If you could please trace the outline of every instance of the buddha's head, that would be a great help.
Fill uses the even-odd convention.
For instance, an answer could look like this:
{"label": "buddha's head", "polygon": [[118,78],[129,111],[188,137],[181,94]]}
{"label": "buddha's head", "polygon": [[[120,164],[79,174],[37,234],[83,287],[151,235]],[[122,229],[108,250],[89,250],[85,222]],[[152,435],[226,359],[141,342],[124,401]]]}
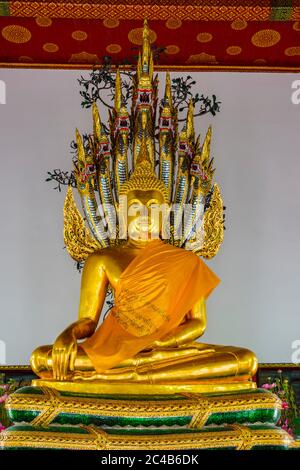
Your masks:
{"label": "buddha's head", "polygon": [[131,190],[127,196],[127,212],[128,234],[129,238],[137,240],[149,240],[157,238],[161,235],[162,225],[162,216],[163,216],[161,208],[164,203],[164,198],[161,192],[157,190],[148,190],[144,191],[138,190]]}
{"label": "buddha's head", "polygon": [[161,235],[163,221],[169,206],[167,191],[162,181],[157,178],[149,161],[145,160],[137,164],[135,170],[130,178],[122,187],[120,192],[120,196],[126,196],[126,201],[123,202],[123,211],[126,210],[128,234],[129,239],[145,241],[159,238]]}

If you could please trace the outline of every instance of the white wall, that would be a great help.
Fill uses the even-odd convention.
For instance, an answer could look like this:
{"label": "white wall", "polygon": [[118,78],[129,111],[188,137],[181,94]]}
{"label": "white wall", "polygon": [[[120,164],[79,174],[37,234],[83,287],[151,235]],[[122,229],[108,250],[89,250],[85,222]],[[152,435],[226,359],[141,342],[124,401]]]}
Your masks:
{"label": "white wall", "polygon": [[[298,75],[218,73],[194,73],[200,89],[206,94],[215,93],[222,102],[221,113],[216,117],[205,116],[198,123],[203,135],[209,123],[213,124],[213,152],[217,169],[216,179],[220,183],[227,208],[225,241],[216,259],[209,263],[223,281],[208,301],[208,327],[203,341],[219,344],[233,344],[253,348],[261,362],[291,362],[291,342],[300,338],[300,311],[299,304],[300,282],[300,183],[300,135],[299,131],[300,107],[291,103],[291,83]],[[62,229],[63,223],[62,210],[64,195],[52,190],[53,184],[45,183],[46,171],[55,168],[71,169],[69,146],[76,126],[85,132],[91,129],[90,111],[81,109],[77,80],[81,71],[13,70],[1,69],[0,79],[6,82],[6,105],[0,104],[1,200],[0,263],[0,339],[6,343],[6,360],[8,364],[28,363],[32,349],[41,344],[52,343],[59,332],[69,323],[76,319],[79,295],[80,277],[63,247]]]}

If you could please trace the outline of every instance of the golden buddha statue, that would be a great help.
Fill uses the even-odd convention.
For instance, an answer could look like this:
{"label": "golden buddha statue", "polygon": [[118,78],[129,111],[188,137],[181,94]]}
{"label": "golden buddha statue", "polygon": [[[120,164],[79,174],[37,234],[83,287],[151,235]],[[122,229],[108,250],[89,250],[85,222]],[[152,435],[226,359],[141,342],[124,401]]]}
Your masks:
{"label": "golden buddha statue", "polygon": [[[219,282],[218,278],[199,257],[210,258],[216,254],[223,239],[223,205],[218,186],[212,183],[214,171],[210,154],[211,128],[201,146],[195,135],[193,121],[193,103],[189,105],[186,123],[179,135],[177,129],[177,114],[172,102],[170,78],[167,74],[165,95],[160,109],[159,124],[159,178],[156,174],[156,161],[154,133],[158,78],[153,79],[153,62],[149,39],[149,29],[145,20],[143,36],[143,49],[139,59],[134,85],[132,112],[130,117],[122,101],[121,80],[117,72],[114,110],[110,116],[110,138],[106,134],[95,103],[93,107],[94,131],[89,141],[89,152],[85,149],[80,135],[77,131],[78,161],[75,168],[77,184],[88,229],[77,208],[69,187],[65,203],[65,223],[64,236],[67,249],[75,261],[85,261],[82,277],[78,320],[65,329],[57,338],[53,345],[38,347],[31,356],[32,370],[41,378],[56,381],[87,382],[116,384],[171,384],[176,391],[176,384],[222,384],[223,390],[235,383],[247,389],[257,368],[256,356],[250,351],[239,347],[211,345],[197,342],[206,329],[205,300]],[[114,292],[114,306],[98,327],[108,288]],[[130,176],[127,153],[132,143],[132,172]],[[188,202],[187,216],[182,219],[181,215]],[[98,210],[97,192],[101,202],[101,211]],[[175,206],[173,217],[171,213],[172,202]]]}

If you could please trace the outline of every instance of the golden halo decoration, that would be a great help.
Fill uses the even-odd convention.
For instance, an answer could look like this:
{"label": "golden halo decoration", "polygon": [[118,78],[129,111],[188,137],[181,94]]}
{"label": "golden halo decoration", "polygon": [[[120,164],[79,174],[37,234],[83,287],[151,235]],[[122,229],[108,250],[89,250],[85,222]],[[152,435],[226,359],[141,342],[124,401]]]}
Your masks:
{"label": "golden halo decoration", "polygon": [[275,45],[280,41],[281,37],[280,33],[278,31],[271,29],[265,29],[257,32],[252,36],[251,40],[252,44],[256,46],[257,47],[262,47],[262,48],[274,46]]}
{"label": "golden halo decoration", "polygon": [[171,55],[176,54],[179,52],[180,52],[180,48],[176,45],[168,45],[167,47],[166,45],[165,51],[166,53]]}
{"label": "golden halo decoration", "polygon": [[59,46],[57,44],[53,43],[45,43],[43,46],[43,50],[47,52],[52,53],[57,52],[59,50]]}
{"label": "golden halo decoration", "polygon": [[266,59],[260,58],[256,59],[253,61],[254,64],[259,65],[263,65],[267,64],[267,63]]}
{"label": "golden halo decoration", "polygon": [[165,26],[169,29],[177,29],[181,27],[182,25],[182,21],[179,19],[174,18],[170,18],[166,21]]}
{"label": "golden halo decoration", "polygon": [[295,47],[290,47],[284,50],[286,51],[284,52],[286,56],[293,57],[291,56],[296,56],[300,55],[300,46],[293,46]]}
{"label": "golden halo decoration", "polygon": [[87,64],[85,63],[93,64],[100,63],[100,61],[97,55],[95,54],[91,54],[84,51],[81,52],[72,54],[69,60],[69,63],[76,63]]}
{"label": "golden halo decoration", "polygon": [[203,52],[200,52],[202,53],[191,55],[190,55],[186,62],[188,64],[217,64],[216,57],[213,55],[208,54]]}
{"label": "golden halo decoration", "polygon": [[[128,36],[129,41],[136,45],[142,45],[143,39],[143,28],[136,28],[129,31]],[[152,43],[156,41],[157,37],[156,32],[150,29],[149,30],[149,37],[150,43]]]}
{"label": "golden halo decoration", "polygon": [[110,19],[108,18],[103,20],[103,25],[108,28],[115,28],[119,26],[120,22],[118,19]]}
{"label": "golden halo decoration", "polygon": [[119,53],[122,49],[122,47],[118,44],[110,44],[106,47],[106,51],[110,53]]}
{"label": "golden halo decoration", "polygon": [[296,22],[294,22],[293,27],[294,30],[296,31],[300,31],[300,22],[298,21]]}
{"label": "golden halo decoration", "polygon": [[243,19],[235,19],[231,24],[231,28],[234,30],[241,30],[245,29],[248,25],[247,21]]}
{"label": "golden halo decoration", "polygon": [[28,42],[31,38],[31,34],[30,30],[22,26],[16,25],[11,25],[4,27],[2,30],[2,34],[3,38],[10,42],[17,43],[15,44],[20,44]]}
{"label": "golden halo decoration", "polygon": [[242,48],[239,46],[231,46],[227,47],[226,51],[228,55],[238,55],[242,52]]}
{"label": "golden halo decoration", "polygon": [[73,39],[78,41],[82,41],[86,39],[87,39],[88,35],[85,31],[77,30],[72,32],[72,37]]}
{"label": "golden halo decoration", "polygon": [[20,56],[19,58],[19,62],[25,63],[23,62],[29,62],[27,63],[33,62],[33,59],[31,57],[27,56]]}
{"label": "golden halo decoration", "polygon": [[206,43],[211,41],[213,37],[213,35],[211,33],[207,32],[202,32],[198,34],[196,38],[198,42],[202,43]]}
{"label": "golden halo decoration", "polygon": [[35,20],[37,25],[41,27],[48,27],[52,25],[52,20],[51,18],[39,16],[38,18],[37,16]]}

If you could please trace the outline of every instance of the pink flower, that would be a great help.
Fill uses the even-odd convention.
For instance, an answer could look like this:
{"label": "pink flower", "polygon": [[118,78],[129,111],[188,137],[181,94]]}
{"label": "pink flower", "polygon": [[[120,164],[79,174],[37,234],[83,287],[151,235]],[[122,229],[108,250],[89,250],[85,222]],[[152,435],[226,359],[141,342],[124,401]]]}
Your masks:
{"label": "pink flower", "polygon": [[7,428],[0,422],[0,432],[1,432]]}
{"label": "pink flower", "polygon": [[0,397],[0,403],[4,403],[8,397],[8,394],[6,393],[1,396]]}
{"label": "pink flower", "polygon": [[276,384],[274,383],[271,384],[267,383],[265,384],[264,385],[263,383],[262,388],[267,389],[272,389],[276,387]]}
{"label": "pink flower", "polygon": [[262,388],[266,389],[270,389],[271,388],[270,384],[266,384],[268,383],[264,384],[263,383]]}
{"label": "pink flower", "polygon": [[289,407],[288,403],[285,401],[283,401],[282,404],[282,409],[288,409]]}

